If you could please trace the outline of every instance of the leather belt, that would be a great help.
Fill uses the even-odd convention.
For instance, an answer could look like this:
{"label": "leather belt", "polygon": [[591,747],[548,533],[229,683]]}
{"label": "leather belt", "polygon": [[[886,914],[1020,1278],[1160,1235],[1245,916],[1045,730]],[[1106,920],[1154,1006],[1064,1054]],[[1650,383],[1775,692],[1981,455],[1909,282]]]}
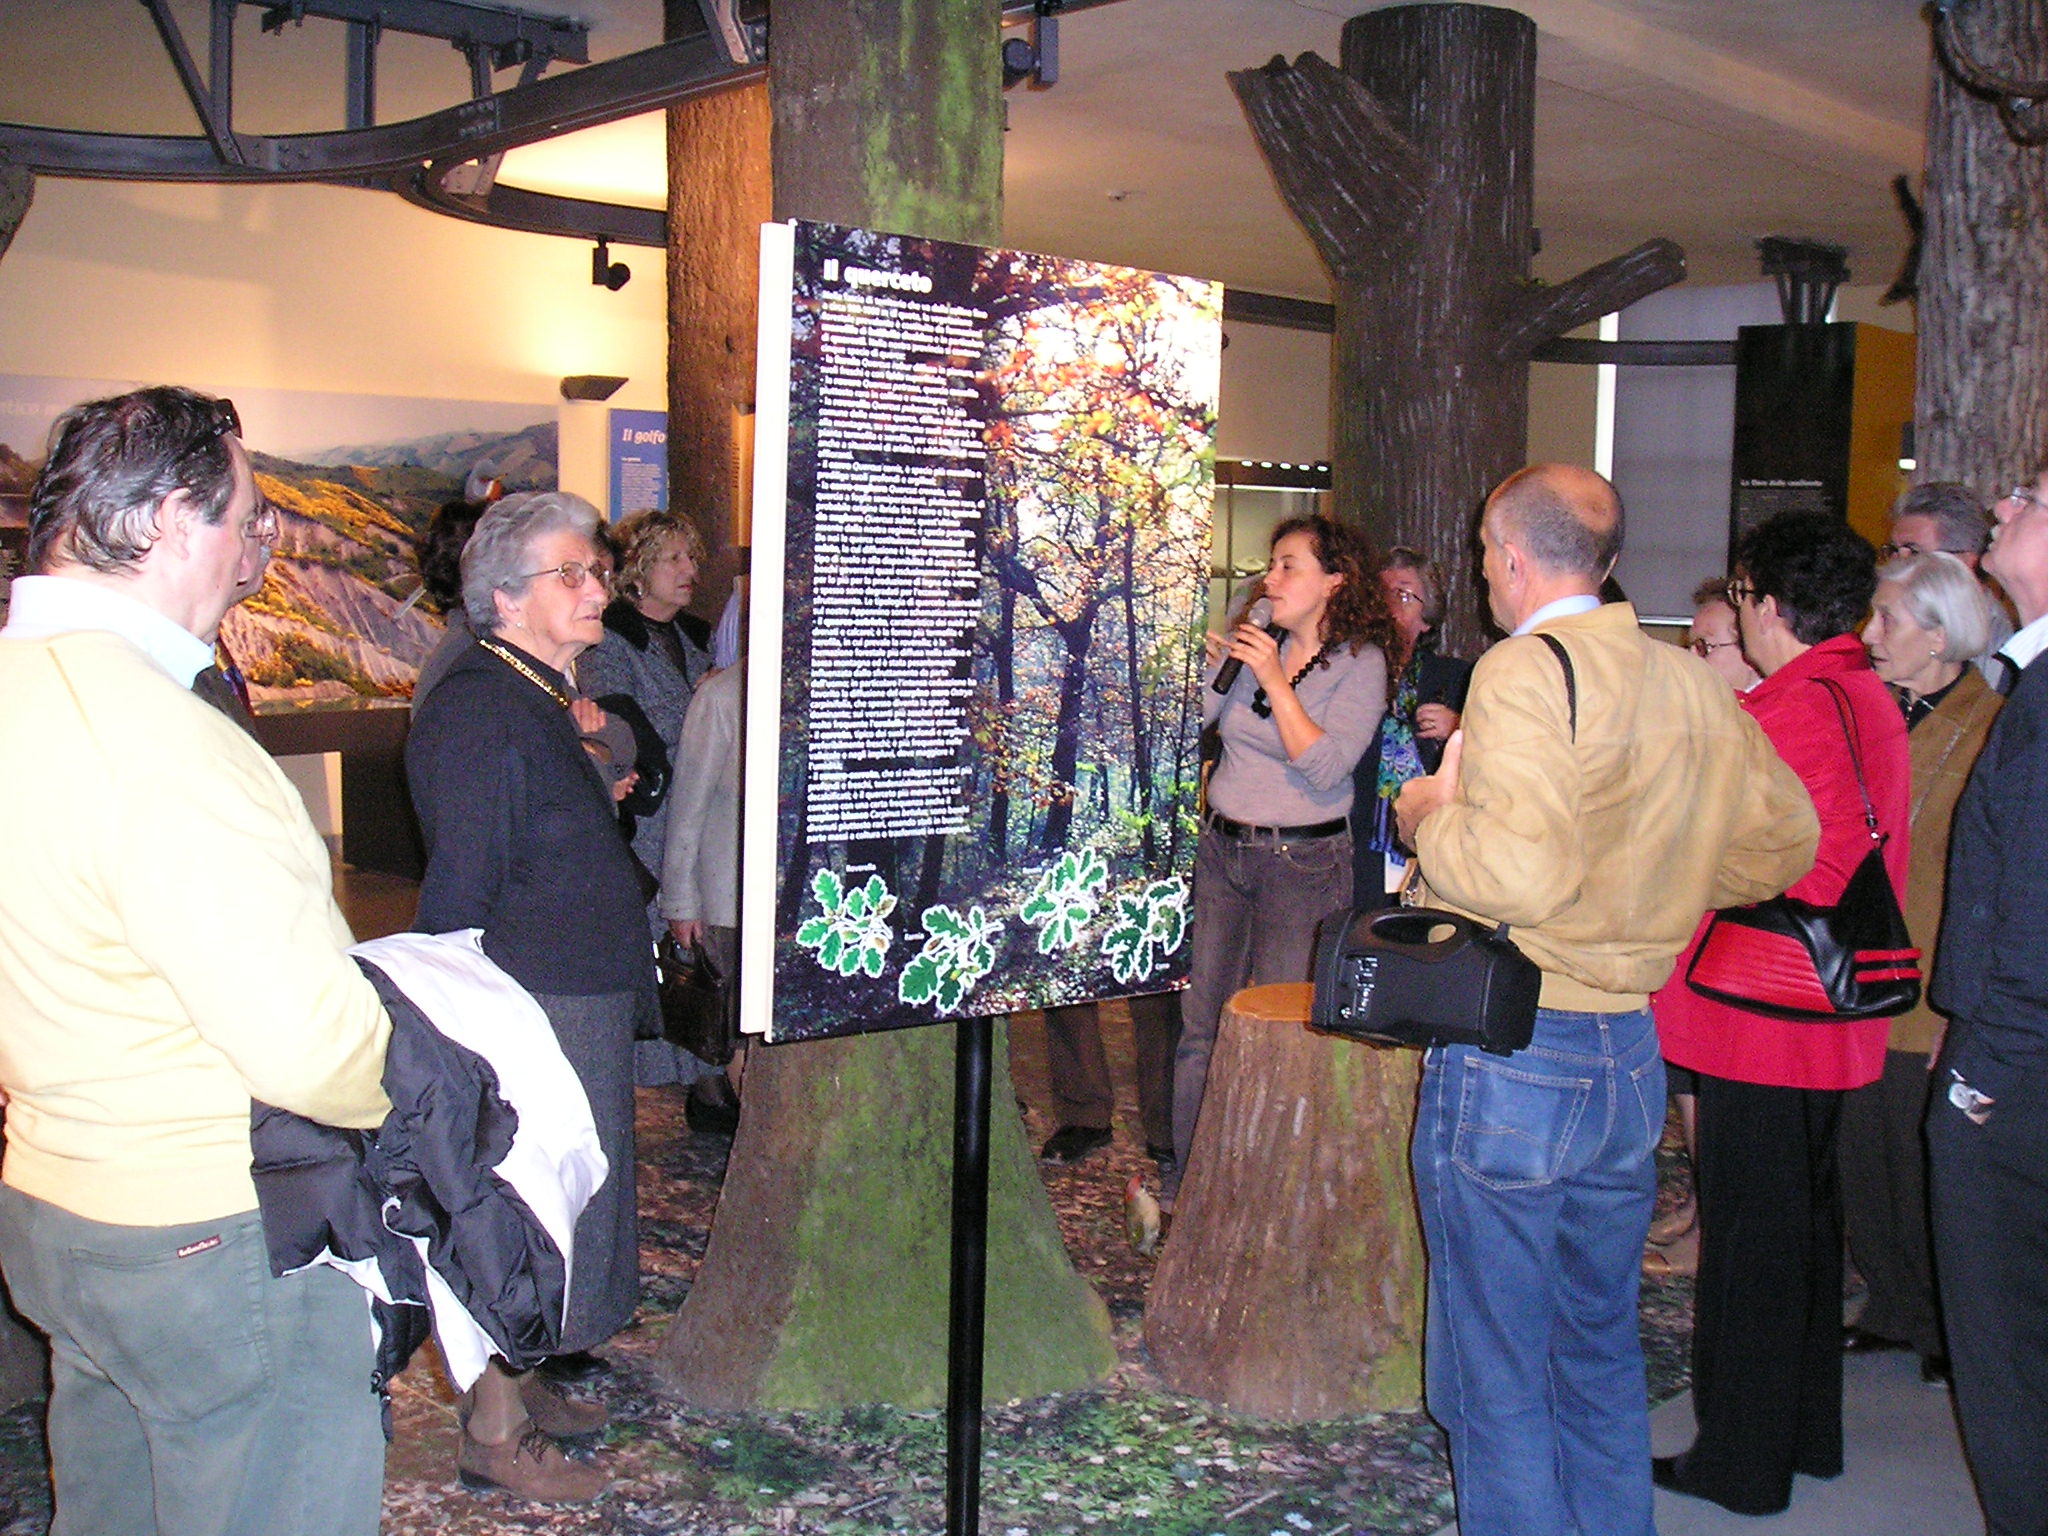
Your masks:
{"label": "leather belt", "polygon": [[1309,840],[1335,836],[1346,832],[1350,826],[1347,819],[1339,818],[1317,823],[1286,826],[1264,826],[1243,823],[1211,811],[1207,816],[1208,825],[1220,835],[1238,840],[1264,839],[1287,840]]}

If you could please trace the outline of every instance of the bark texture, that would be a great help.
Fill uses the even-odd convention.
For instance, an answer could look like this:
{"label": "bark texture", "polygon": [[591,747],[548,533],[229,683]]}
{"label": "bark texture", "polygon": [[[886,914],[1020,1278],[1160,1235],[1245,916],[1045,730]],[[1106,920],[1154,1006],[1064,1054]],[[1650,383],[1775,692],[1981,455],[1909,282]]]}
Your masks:
{"label": "bark texture", "polygon": [[1682,279],[1685,259],[1676,244],[1657,239],[1559,285],[1540,285],[1530,277],[1536,27],[1518,11],[1463,4],[1397,6],[1354,16],[1343,28],[1341,70],[1313,53],[1229,76],[1284,198],[1309,233],[1331,275],[1336,313],[1333,391],[1333,472],[1335,513],[1384,544],[1397,540],[1430,552],[1450,578],[1446,634],[1451,649],[1471,655],[1480,634],[1474,551],[1475,517],[1486,493],[1525,460],[1529,354],[1543,342]]}
{"label": "bark texture", "polygon": [[[1932,65],[1924,197],[1925,225],[1919,274],[1915,481],[1960,481],[1989,497],[2032,477],[2048,454],[2048,235],[2048,149],[2015,142],[1991,98],[1961,84],[1938,47]],[[2038,81],[2048,77],[2048,7],[2039,0],[1977,0],[1955,8],[1952,21],[1971,56],[2003,74]]]}
{"label": "bark texture", "polygon": [[12,241],[32,202],[34,187],[34,174],[25,168],[0,161],[0,255],[4,255]]}
{"label": "bark texture", "polygon": [[1424,1258],[1407,1161],[1420,1063],[1416,1052],[1370,1047],[1307,1029],[1312,987],[1290,983],[1240,991],[1225,1011],[1173,1230],[1148,1294],[1144,1336],[1165,1384],[1253,1416],[1301,1421],[1413,1406],[1420,1396]]}
{"label": "bark texture", "polygon": [[[938,1404],[945,1394],[955,1030],[940,1025],[880,1035],[754,1048],[746,1074],[742,1119],[704,1263],[664,1345],[664,1372],[681,1395],[708,1406],[792,1409],[863,1403]],[[989,243],[1001,230],[1001,108],[996,0],[777,0],[771,70],[774,215],[849,223],[901,233]],[[1013,1100],[1005,1031],[997,1031],[992,1089],[985,1397],[1000,1400],[1086,1386],[1115,1367],[1107,1311],[1068,1259]]]}
{"label": "bark texture", "polygon": [[746,533],[736,525],[740,462],[736,441],[739,413],[754,407],[759,226],[771,218],[768,88],[754,85],[682,103],[668,111],[669,205],[669,381],[668,456],[672,506],[699,519],[711,556],[691,607],[709,619],[719,615],[739,566],[736,548]]}

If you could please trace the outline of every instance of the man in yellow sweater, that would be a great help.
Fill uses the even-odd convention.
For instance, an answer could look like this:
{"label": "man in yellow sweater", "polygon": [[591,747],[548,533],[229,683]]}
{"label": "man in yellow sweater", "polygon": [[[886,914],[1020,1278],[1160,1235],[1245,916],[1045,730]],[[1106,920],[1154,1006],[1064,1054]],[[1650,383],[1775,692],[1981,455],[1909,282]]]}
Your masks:
{"label": "man in yellow sweater", "polygon": [[328,1267],[272,1277],[250,1171],[251,1098],[339,1126],[375,1127],[389,1108],[380,1084],[389,1025],[373,990],[345,953],[351,936],[332,899],[328,856],[291,785],[247,733],[191,692],[242,576],[257,558],[264,512],[231,403],[162,387],[79,406],[61,419],[31,502],[30,576],[15,580],[0,661],[0,1085],[7,1097],[0,1203],[0,1266],[18,1308],[51,1336],[53,1384],[48,1425],[55,1490],[54,1536],[370,1533],[378,1528],[383,1448],[365,1293]]}
{"label": "man in yellow sweater", "polygon": [[1465,1536],[1654,1536],[1646,1385],[1636,1317],[1640,1257],[1656,1192],[1652,1155],[1664,1121],[1664,1076],[1647,994],[1663,983],[1705,909],[1776,895],[1810,868],[1820,829],[1805,790],[1705,661],[1642,634],[1632,607],[1597,596],[1624,542],[1623,507],[1605,478],[1569,465],[1537,465],[1511,476],[1490,496],[1480,530],[1490,607],[1508,637],[1475,664],[1463,719],[1435,775],[1408,781],[1395,806],[1400,829],[1419,857],[1429,903],[1502,924],[1544,975],[1531,1045],[1503,1059],[1460,1045],[1426,1055],[1411,1158],[1428,1255],[1426,1406],[1448,1432],[1459,1526]]}

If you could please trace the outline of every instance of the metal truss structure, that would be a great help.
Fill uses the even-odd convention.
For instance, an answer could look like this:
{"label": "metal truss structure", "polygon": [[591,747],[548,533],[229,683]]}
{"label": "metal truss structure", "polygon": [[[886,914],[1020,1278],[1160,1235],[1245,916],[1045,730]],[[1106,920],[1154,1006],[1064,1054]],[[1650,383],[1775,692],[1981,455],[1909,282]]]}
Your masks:
{"label": "metal truss structure", "polygon": [[[624,244],[664,247],[669,236],[665,211],[541,193],[497,183],[497,168],[504,151],[765,79],[768,26],[766,0],[697,0],[695,25],[674,26],[689,0],[668,0],[672,40],[602,62],[588,63],[588,27],[573,19],[475,0],[209,0],[209,36],[203,75],[167,0],[142,0],[200,123],[198,135],[113,134],[0,122],[0,162],[52,177],[227,183],[316,182],[390,191],[431,210],[496,227]],[[271,135],[238,132],[232,122],[236,18],[244,4],[259,8],[266,34],[312,19],[339,22],[346,28],[346,127],[338,131]],[[470,60],[472,97],[426,116],[387,124],[376,122],[377,51],[385,32],[445,39]],[[1003,0],[1004,23],[1045,18],[1112,0]],[[497,90],[496,73],[517,68],[517,84]],[[552,76],[544,72],[556,62],[581,66]]]}

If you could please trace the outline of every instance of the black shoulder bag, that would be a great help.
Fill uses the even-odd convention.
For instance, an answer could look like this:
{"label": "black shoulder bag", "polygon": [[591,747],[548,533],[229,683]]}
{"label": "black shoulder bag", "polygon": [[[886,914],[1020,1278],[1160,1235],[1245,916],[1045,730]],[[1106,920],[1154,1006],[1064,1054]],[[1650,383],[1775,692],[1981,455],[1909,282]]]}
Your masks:
{"label": "black shoulder bag", "polygon": [[1833,679],[1821,678],[1841,718],[1872,844],[1834,906],[1821,906],[1781,895],[1752,905],[1716,911],[1687,970],[1686,983],[1700,995],[1761,1015],[1789,1021],[1827,1023],[1896,1015],[1914,1007],[1921,991],[1920,951],[1912,945],[1881,855],[1888,837],[1879,830],[1844,695]]}
{"label": "black shoulder bag", "polygon": [[[1315,962],[1312,1024],[1320,1030],[1389,1045],[1418,1046],[1469,1045],[1506,1056],[1530,1044],[1540,995],[1542,971],[1509,940],[1507,924],[1492,926],[1446,909],[1400,907],[1332,915],[1320,927]],[[1576,677],[1569,655],[1554,635],[1538,633],[1563,668],[1572,740],[1576,739]]]}

